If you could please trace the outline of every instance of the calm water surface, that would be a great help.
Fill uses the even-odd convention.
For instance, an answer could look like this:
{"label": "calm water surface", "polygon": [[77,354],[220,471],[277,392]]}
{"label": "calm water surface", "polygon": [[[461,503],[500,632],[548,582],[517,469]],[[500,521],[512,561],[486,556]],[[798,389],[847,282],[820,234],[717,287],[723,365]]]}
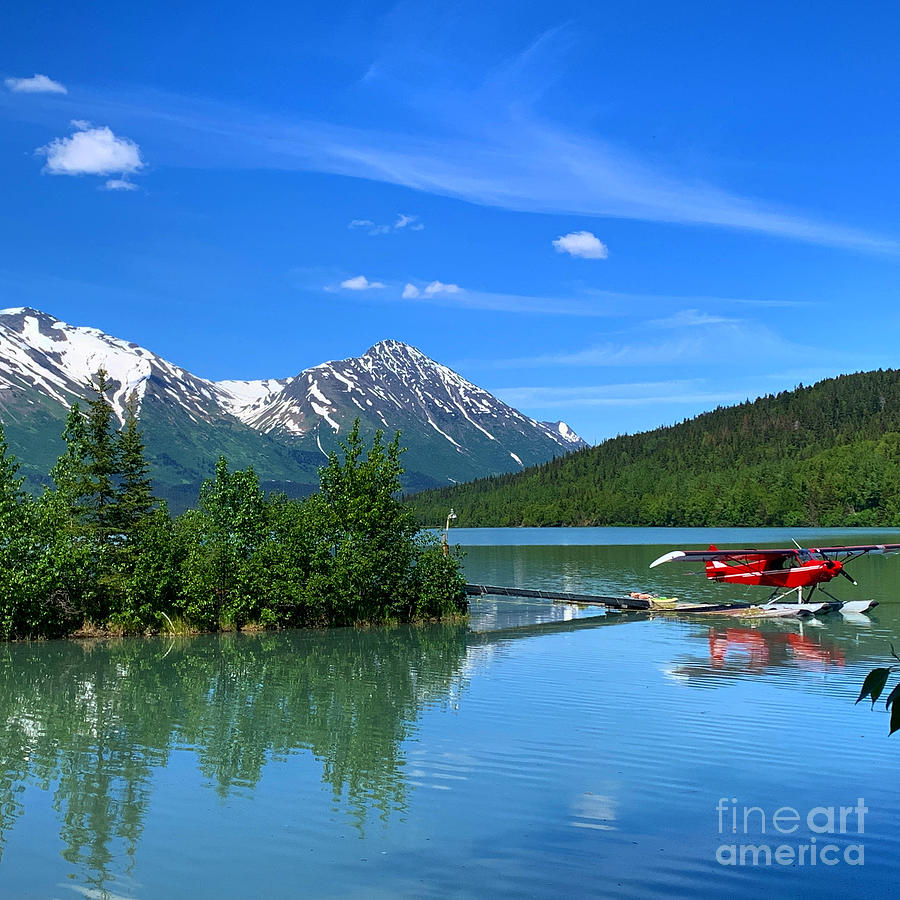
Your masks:
{"label": "calm water surface", "polygon": [[[893,892],[900,846],[899,734],[889,739],[886,713],[853,704],[866,671],[887,661],[891,641],[900,641],[900,558],[873,557],[850,564],[861,587],[835,586],[842,598],[876,596],[883,604],[866,619],[850,623],[833,614],[817,622],[750,623],[723,617],[690,621],[506,599],[476,601],[469,625],[161,639],[0,645],[0,896],[13,898],[640,896],[887,895]],[[591,529],[458,531],[469,581],[603,593],[640,588],[692,599],[755,599],[670,566],[648,571],[649,561],[674,546],[807,543],[900,541],[900,532]],[[835,863],[722,866],[715,859],[728,844],[810,845],[812,836]],[[868,809],[859,835],[857,814],[847,814],[845,834],[815,833],[805,819],[816,807],[855,807],[861,797]],[[781,806],[796,809],[802,821],[793,835],[773,835],[771,816]],[[758,807],[745,824],[731,815],[744,807]],[[818,811],[811,822],[827,830],[827,812]]]}

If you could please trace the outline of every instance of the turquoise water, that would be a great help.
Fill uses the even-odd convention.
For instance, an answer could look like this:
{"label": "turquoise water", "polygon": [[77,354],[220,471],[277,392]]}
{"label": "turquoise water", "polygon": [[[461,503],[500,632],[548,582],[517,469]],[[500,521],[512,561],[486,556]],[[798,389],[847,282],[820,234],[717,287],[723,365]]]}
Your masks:
{"label": "turquoise water", "polygon": [[[751,623],[724,617],[689,621],[509,599],[476,601],[469,626],[284,632],[271,634],[0,646],[0,897],[387,897],[758,896],[762,890],[788,895],[884,896],[893,890],[900,802],[896,773],[900,736],[888,737],[888,715],[853,702],[869,667],[886,664],[890,641],[900,639],[900,557],[874,557],[851,564],[860,587],[835,586],[841,597],[876,596],[883,602],[867,620]],[[754,599],[669,566],[648,570],[649,561],[674,546],[738,543],[785,544],[787,532],[736,532],[585,529],[531,531],[458,530],[469,581],[605,593],[638,588],[695,599]],[[723,845],[835,846],[814,864],[721,866]],[[868,809],[859,835],[857,814],[847,812],[845,834],[816,833],[805,819],[817,807],[855,807],[860,797]],[[820,543],[900,540],[895,532],[817,532]],[[790,836],[773,833],[772,815],[784,806],[795,809],[803,822]],[[747,833],[731,833],[733,810],[752,806]],[[813,814],[813,825],[829,824],[824,811]]]}

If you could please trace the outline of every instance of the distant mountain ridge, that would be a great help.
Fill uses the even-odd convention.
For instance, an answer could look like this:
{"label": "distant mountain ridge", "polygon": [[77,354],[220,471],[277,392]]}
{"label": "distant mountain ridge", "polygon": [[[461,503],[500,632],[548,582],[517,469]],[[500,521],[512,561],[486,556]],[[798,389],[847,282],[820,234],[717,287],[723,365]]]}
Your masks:
{"label": "distant mountain ridge", "polygon": [[452,505],[462,526],[585,525],[700,526],[900,526],[900,370],[880,370],[841,376],[703,414],[674,426],[616,438],[514,474],[491,476],[468,484],[421,493],[409,500],[423,524],[438,524]]}
{"label": "distant mountain ridge", "polygon": [[136,395],[156,484],[178,496],[191,494],[210,473],[217,456],[223,452],[234,466],[253,465],[264,481],[294,493],[307,493],[317,481],[317,468],[357,417],[364,433],[403,431],[407,488],[413,490],[520,468],[586,445],[565,423],[536,422],[411,346],[395,340],[380,341],[360,357],[322,363],[292,377],[252,381],[208,381],[146,349],[93,328],[70,325],[31,307],[0,310],[0,417],[11,445],[32,485],[40,483],[62,449],[60,435],[65,414],[72,401],[85,396],[89,377],[102,366],[115,386],[111,400],[121,420],[128,396]]}

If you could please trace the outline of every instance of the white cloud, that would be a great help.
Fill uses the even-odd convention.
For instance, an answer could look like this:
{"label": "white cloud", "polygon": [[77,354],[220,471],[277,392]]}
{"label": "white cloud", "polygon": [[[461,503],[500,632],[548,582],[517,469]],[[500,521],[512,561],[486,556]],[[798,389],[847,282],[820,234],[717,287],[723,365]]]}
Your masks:
{"label": "white cloud", "polygon": [[35,152],[48,158],[43,171],[56,175],[94,175],[131,174],[140,171],[144,166],[138,145],[130,139],[116,136],[108,126],[94,127],[88,122],[73,119],[72,126],[77,130],[68,138],[57,138]]}
{"label": "white cloud", "polygon": [[377,225],[374,221],[366,219],[355,219],[348,224],[348,228],[353,229],[365,229],[369,235],[377,235],[389,233],[392,229],[387,225]]}
{"label": "white cloud", "polygon": [[404,288],[401,295],[403,299],[413,299],[423,296],[428,298],[432,298],[441,295],[456,295],[464,293],[458,285],[450,283],[445,283],[435,280],[428,284],[422,289],[411,283],[407,283]]}
{"label": "white cloud", "polygon": [[608,247],[589,231],[579,231],[566,234],[552,241],[554,248],[561,253],[567,253],[572,256],[590,259],[606,259],[608,255]]}
{"label": "white cloud", "polygon": [[20,93],[43,93],[68,94],[65,86],[42,74],[36,74],[30,78],[16,78],[12,77],[5,79],[5,85],[11,92]]}
{"label": "white cloud", "polygon": [[134,191],[138,189],[138,185],[123,179],[108,179],[103,187],[104,190],[113,191]]}
{"label": "white cloud", "polygon": [[362,291],[373,289],[383,288],[386,286],[382,283],[377,281],[370,281],[363,275],[359,275],[345,280],[340,283],[341,287],[349,290]]}
{"label": "white cloud", "polygon": [[429,297],[441,294],[459,294],[462,290],[458,285],[450,283],[449,285],[436,280],[427,285],[424,290],[424,294]]}
{"label": "white cloud", "polygon": [[393,226],[394,230],[400,230],[407,227],[411,230],[418,231],[424,230],[424,224],[419,221],[419,216],[413,215],[399,214],[398,217]]}
{"label": "white cloud", "polygon": [[365,229],[369,235],[374,236],[386,234],[408,228],[413,231],[420,231],[424,229],[424,225],[419,220],[417,215],[399,214],[393,225],[379,224],[369,219],[354,219],[347,226],[351,229]]}

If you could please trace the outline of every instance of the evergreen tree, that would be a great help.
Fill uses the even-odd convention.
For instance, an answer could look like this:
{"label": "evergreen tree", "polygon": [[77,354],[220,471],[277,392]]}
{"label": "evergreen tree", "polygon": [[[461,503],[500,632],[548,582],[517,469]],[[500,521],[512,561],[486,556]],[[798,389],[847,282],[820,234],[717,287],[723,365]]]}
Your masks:
{"label": "evergreen tree", "polygon": [[106,370],[99,369],[91,381],[93,396],[89,402],[87,418],[85,425],[87,460],[86,470],[88,491],[85,496],[85,520],[98,544],[107,544],[115,527],[116,509],[116,484],[118,472],[117,436],[113,423],[113,409],[107,397],[110,387]]}
{"label": "evergreen tree", "polygon": [[111,539],[115,533],[116,485],[118,479],[117,440],[112,408],[106,396],[111,387],[105,371],[101,369],[94,376],[90,385],[92,396],[84,416],[78,403],[73,403],[67,418],[63,436],[67,449],[51,472],[57,490],[45,493],[37,510],[50,579],[58,582],[53,590],[57,595],[66,597],[66,614],[78,615],[97,624],[105,623],[119,604],[122,587],[119,554]]}
{"label": "evergreen tree", "polygon": [[137,399],[133,393],[127,402],[125,424],[119,433],[117,451],[119,475],[119,483],[115,499],[115,518],[117,528],[126,535],[131,534],[137,525],[149,515],[156,501],[152,494],[152,484],[149,472],[149,465],[144,455],[145,447],[137,419],[136,409]]}
{"label": "evergreen tree", "polygon": [[88,491],[88,441],[85,420],[77,401],[70,408],[62,435],[67,448],[51,471],[51,476],[59,497],[67,508],[72,525],[79,522],[84,501]]}

